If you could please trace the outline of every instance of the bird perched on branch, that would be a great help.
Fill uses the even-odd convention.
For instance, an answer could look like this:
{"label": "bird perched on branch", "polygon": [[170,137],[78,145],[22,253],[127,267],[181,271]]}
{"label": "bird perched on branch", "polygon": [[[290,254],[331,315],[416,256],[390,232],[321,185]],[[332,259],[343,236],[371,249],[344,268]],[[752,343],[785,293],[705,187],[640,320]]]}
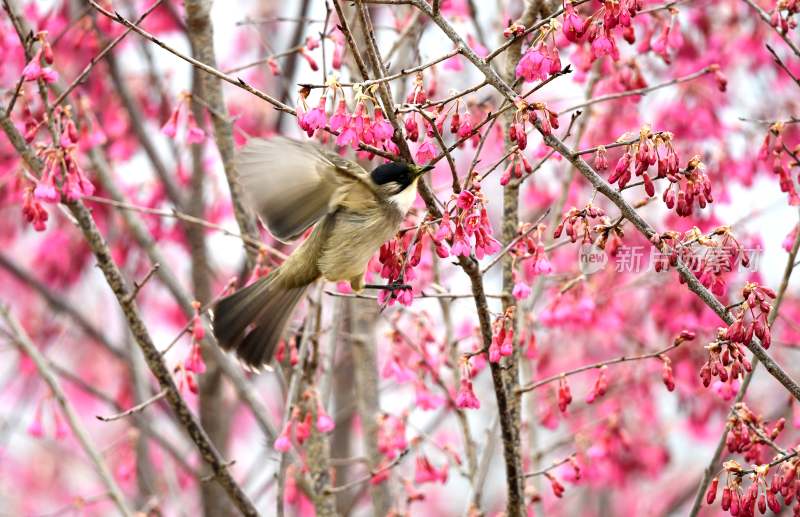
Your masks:
{"label": "bird perched on branch", "polygon": [[355,292],[365,288],[364,276],[368,262],[383,243],[394,236],[415,198],[417,179],[433,166],[422,167],[404,162],[385,163],[368,172],[357,164],[311,143],[302,143],[286,138],[274,137],[267,140],[251,139],[239,153],[236,165],[247,200],[260,215],[273,236],[283,241],[295,240],[316,223],[310,235],[283,263],[266,277],[219,301],[213,309],[213,331],[222,347],[233,351],[245,365],[256,368],[269,364],[288,320],[308,285],[321,277],[330,281],[348,281]]}

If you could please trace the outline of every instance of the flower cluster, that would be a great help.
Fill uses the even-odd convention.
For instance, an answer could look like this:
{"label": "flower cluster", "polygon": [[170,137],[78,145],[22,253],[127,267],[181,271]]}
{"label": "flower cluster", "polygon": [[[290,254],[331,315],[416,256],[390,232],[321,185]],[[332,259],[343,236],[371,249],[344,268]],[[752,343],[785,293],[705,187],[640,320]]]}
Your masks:
{"label": "flower cluster", "polygon": [[184,369],[188,372],[200,375],[206,371],[206,366],[202,356],[201,348],[200,344],[205,336],[205,330],[200,315],[201,303],[195,300],[192,304],[195,313],[188,327],[191,337],[191,345],[189,354],[184,362]]}
{"label": "flower cluster", "polygon": [[39,201],[38,202],[34,195],[34,190],[32,187],[24,188],[23,195],[23,206],[22,210],[24,219],[29,223],[32,224],[35,230],[40,232],[46,230],[46,223],[49,217],[47,212]]}
{"label": "flower cluster", "polygon": [[390,472],[388,468],[393,460],[407,451],[409,446],[406,436],[406,424],[407,414],[396,416],[385,413],[377,416],[378,426],[378,450],[384,457],[375,473],[371,476],[370,483],[374,485],[380,484],[387,480]]}
{"label": "flower cluster", "polygon": [[[396,154],[398,150],[392,139],[394,131],[389,121],[385,118],[383,110],[370,95],[359,88],[354,88],[355,96],[355,109],[350,113],[343,90],[333,78],[328,83],[316,106],[310,109],[306,100],[310,90],[301,90],[300,103],[297,107],[297,119],[299,127],[311,138],[320,130],[327,130],[337,135],[335,143],[339,147],[349,146],[356,151],[361,144],[383,148]],[[329,119],[327,113],[328,95],[331,91],[335,93],[341,91],[342,97],[337,101],[335,110]],[[370,116],[367,103],[373,104],[372,113]]]}
{"label": "flower cluster", "polygon": [[783,135],[785,127],[784,122],[777,122],[771,125],[765,137],[759,152],[759,159],[767,163],[774,174],[778,176],[781,191],[787,193],[790,205],[795,206],[800,205],[800,196],[797,191],[794,180],[792,179],[789,166],[786,164],[786,160],[793,160],[796,153],[793,155],[784,141]]}
{"label": "flower cluster", "polygon": [[317,393],[312,388],[303,393],[302,408],[297,406],[293,408],[290,419],[285,424],[280,434],[276,439],[273,446],[276,451],[287,452],[292,446],[292,439],[299,447],[310,437],[313,430],[313,425],[316,425],[317,431],[321,433],[327,433],[333,430],[335,421],[326,413]]}
{"label": "flower cluster", "polygon": [[35,81],[42,80],[46,83],[54,83],[58,78],[58,73],[50,67],[54,61],[53,51],[49,43],[46,38],[47,32],[43,31],[36,34],[35,39],[39,41],[39,46],[32,58],[26,65],[22,71],[22,78],[26,81]]}
{"label": "flower cluster", "polygon": [[198,144],[203,142],[206,137],[206,133],[198,124],[194,114],[189,105],[192,97],[190,92],[182,92],[179,96],[177,105],[161,129],[162,133],[171,138],[175,138],[178,133],[182,129],[186,143],[191,144]]}
{"label": "flower cluster", "polygon": [[471,379],[472,373],[472,369],[470,366],[470,358],[464,355],[461,360],[461,371],[460,386],[456,396],[456,407],[463,409],[480,409],[480,402],[474,392]]}
{"label": "flower cluster", "polygon": [[770,12],[770,22],[773,26],[781,31],[781,33],[786,34],[797,27],[797,21],[796,16],[800,11],[800,1],[796,0],[782,0],[774,2],[774,6]]}
{"label": "flower cluster", "polygon": [[503,186],[507,185],[511,180],[512,176],[518,180],[523,179],[523,173],[528,174],[533,173],[533,167],[521,151],[518,148],[509,158],[509,162],[500,179],[500,184]]}
{"label": "flower cluster", "polygon": [[733,313],[735,321],[725,330],[725,337],[733,342],[745,345],[749,344],[754,335],[760,339],[763,348],[769,348],[771,340],[768,318],[772,307],[767,298],[773,299],[777,296],[772,289],[748,281],[742,291],[743,301],[739,304]]}
{"label": "flower cluster", "polygon": [[729,227],[721,226],[704,235],[696,226],[685,232],[668,231],[653,237],[653,243],[661,250],[661,254],[657,256],[654,266],[656,272],[664,271],[682,262],[698,279],[702,285],[718,296],[724,296],[727,289],[726,276],[733,271],[737,261],[745,268],[750,264],[750,258]]}
{"label": "flower cluster", "polygon": [[39,148],[37,153],[44,163],[42,175],[34,191],[34,196],[37,200],[54,203],[60,201],[62,194],[67,201],[74,201],[84,196],[91,196],[94,192],[94,186],[88,179],[77,161],[79,134],[70,114],[71,109],[58,107],[54,112],[54,123],[59,136],[58,144]]}
{"label": "flower cluster", "polygon": [[[512,294],[516,300],[526,299],[531,293],[529,282],[539,275],[548,275],[553,271],[553,267],[546,253],[543,241],[545,226],[541,225],[533,226],[528,223],[523,223],[518,230],[518,236],[513,246],[509,251],[512,258],[513,279],[514,283]],[[520,265],[521,273],[514,267]]]}
{"label": "flower cluster", "polygon": [[414,477],[414,482],[417,486],[425,483],[438,482],[442,484],[446,483],[448,478],[449,466],[447,463],[443,464],[438,470],[433,466],[427,456],[423,454],[417,456],[415,464],[416,465]]}
{"label": "flower cluster", "polygon": [[[618,184],[620,190],[624,190],[634,176],[641,177],[646,194],[650,197],[655,196],[654,178],[648,173],[651,166],[657,166],[655,179],[666,178],[670,183],[661,198],[670,210],[674,208],[679,216],[689,216],[692,212],[692,207],[695,202],[702,208],[713,201],[710,188],[710,181],[704,170],[704,165],[697,156],[690,159],[685,169],[679,169],[679,160],[672,144],[672,134],[668,132],[652,132],[649,126],[645,125],[640,131],[639,139],[627,145],[625,151],[619,159],[608,179],[609,183]],[[598,170],[608,169],[607,152],[605,146],[599,146],[596,151],[594,164]]]}
{"label": "flower cluster", "polygon": [[606,374],[608,367],[604,364],[599,370],[599,374],[591,391],[586,395],[585,401],[587,404],[591,404],[600,397],[602,397],[607,392],[609,384],[608,383],[608,379]]}
{"label": "flower cluster", "polygon": [[41,398],[38,402],[34,413],[34,417],[27,429],[28,434],[35,438],[41,438],[45,436],[45,428],[44,417],[45,405],[49,406],[53,421],[53,426],[54,438],[58,439],[62,439],[66,437],[69,431],[67,426],[54,399],[50,396]]}
{"label": "flower cluster", "polygon": [[493,363],[499,362],[502,357],[506,357],[513,354],[514,337],[514,327],[513,329],[515,306],[510,306],[503,315],[497,318],[493,324],[493,334],[491,343],[488,350],[489,361]]}
{"label": "flower cluster", "polygon": [[546,104],[541,102],[529,103],[518,97],[515,103],[517,108],[514,114],[512,122],[509,126],[508,132],[509,140],[514,142],[519,150],[524,150],[527,146],[527,140],[528,124],[533,125],[538,122],[542,133],[548,135],[552,133],[552,129],[559,128],[558,114],[548,108]]}
{"label": "flower cluster", "polygon": [[525,82],[540,81],[544,81],[550,76],[559,73],[562,69],[559,53],[556,47],[555,36],[556,29],[555,20],[551,20],[551,23],[543,27],[526,52],[521,58],[516,66],[515,73],[517,78],[524,78]]}
{"label": "flower cluster", "polygon": [[[469,189],[462,190],[458,195],[454,195],[446,205],[437,230],[433,236],[437,254],[441,259],[450,256],[461,256],[468,257],[474,251],[475,256],[480,260],[499,251],[501,247],[500,243],[492,236],[493,231],[490,223],[486,206],[486,200],[477,181],[473,181]],[[451,243],[449,251],[445,245],[445,241]],[[457,214],[451,216],[453,208]]]}
{"label": "flower cluster", "polygon": [[[771,425],[754,415],[745,404],[739,403],[734,407],[729,421],[726,445],[730,452],[743,454],[745,460],[754,464],[752,469],[746,470],[737,462],[733,460],[727,461],[722,465],[728,479],[722,491],[720,502],[721,509],[735,516],[755,516],[757,507],[760,514],[765,514],[768,508],[776,514],[780,514],[782,505],[778,497],[779,493],[785,507],[794,504],[793,511],[795,515],[800,511],[800,502],[797,497],[800,486],[797,479],[798,461],[796,452],[782,453],[773,463],[763,463],[769,460],[769,450],[777,447],[774,442],[785,427],[785,420],[781,418]],[[705,501],[709,506],[715,502],[719,488],[719,479],[714,477],[705,494]],[[778,465],[770,481],[766,478],[774,465]],[[744,483],[749,479],[750,484],[745,490]]]}
{"label": "flower cluster", "polygon": [[745,347],[740,343],[734,342],[726,338],[726,329],[718,329],[717,339],[705,346],[708,353],[708,358],[701,368],[700,375],[702,382],[705,387],[709,386],[713,377],[717,377],[723,383],[732,382],[739,377],[752,370],[752,366],[745,353]]}
{"label": "flower cluster", "polygon": [[600,219],[604,223],[605,212],[602,208],[595,207],[590,203],[580,210],[575,207],[570,208],[559,224],[556,227],[553,234],[554,239],[560,238],[565,229],[567,235],[573,243],[577,242],[580,235],[582,244],[587,244],[592,242],[591,234],[593,229],[591,219]]}

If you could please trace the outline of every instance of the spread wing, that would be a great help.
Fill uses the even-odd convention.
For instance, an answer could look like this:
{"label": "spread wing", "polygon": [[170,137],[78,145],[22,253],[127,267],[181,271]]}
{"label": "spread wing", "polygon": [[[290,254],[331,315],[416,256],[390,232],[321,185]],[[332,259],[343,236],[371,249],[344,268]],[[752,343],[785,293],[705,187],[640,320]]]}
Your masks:
{"label": "spread wing", "polygon": [[375,195],[368,183],[368,174],[360,165],[310,143],[305,143],[282,137],[273,137],[269,139],[251,139],[239,152],[236,159],[236,167],[248,202],[261,216],[272,234],[281,241],[294,240],[345,198],[366,198],[375,204]]}

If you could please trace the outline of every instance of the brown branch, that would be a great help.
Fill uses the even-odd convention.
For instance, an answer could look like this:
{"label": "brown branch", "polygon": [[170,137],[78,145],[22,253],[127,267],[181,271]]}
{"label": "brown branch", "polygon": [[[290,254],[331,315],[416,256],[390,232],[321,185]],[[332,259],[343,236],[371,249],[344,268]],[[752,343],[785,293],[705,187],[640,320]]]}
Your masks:
{"label": "brown branch", "polygon": [[[124,32],[111,41],[97,54],[93,56],[84,68],[78,75],[58,96],[52,103],[54,107],[59,105],[89,74],[95,65],[131,32],[132,28],[127,28]],[[135,23],[137,25],[143,22],[149,14],[155,10],[164,0],[156,0],[137,20]]]}
{"label": "brown branch", "polygon": [[[724,450],[728,430],[727,423],[718,442],[711,459],[703,472],[703,476],[696,492],[691,511],[690,516],[694,517],[699,513],[705,493],[712,478]],[[798,233],[789,252],[783,276],[771,311],[768,317],[768,327],[772,327],[778,316],[791,277],[796,266],[795,261],[800,249],[800,233]],[[756,356],[752,361],[752,368],[743,379],[732,405],[729,414],[733,413],[738,404],[742,402],[759,364],[759,360]]]}
{"label": "brown branch", "polygon": [[570,112],[599,103],[631,96],[644,95],[651,92],[677,84],[688,82],[713,72],[718,69],[718,65],[710,65],[697,72],[690,74],[654,85],[646,87],[605,95],[592,98],[582,103],[572,106],[561,111],[558,115],[563,115]]}
{"label": "brown branch", "polygon": [[574,458],[574,454],[559,461],[555,462],[551,465],[543,469],[527,473],[523,476],[527,479],[528,478],[535,477],[546,473],[560,466],[569,462]]}
{"label": "brown branch", "polygon": [[371,472],[370,475],[355,480],[346,484],[335,487],[329,489],[330,493],[336,493],[348,490],[353,487],[360,485],[369,481],[375,476],[393,468],[400,464],[410,451],[408,448],[402,451],[389,463]]}
{"label": "brown branch", "polygon": [[[243,192],[234,163],[234,144],[232,130],[222,92],[222,84],[218,76],[206,74],[199,74],[203,97],[214,109],[211,116],[216,145],[220,155],[230,191],[234,214],[241,234],[255,240],[259,240],[259,233],[254,213],[245,204]],[[212,68],[216,68],[216,59],[213,44],[213,25],[210,16],[211,0],[185,0],[187,32],[195,59]],[[247,271],[254,266],[257,258],[257,251],[245,245],[245,251],[247,258]]]}
{"label": "brown branch", "polygon": [[6,305],[0,306],[0,312],[13,337],[12,341],[20,351],[29,357],[35,365],[39,374],[49,387],[65,416],[70,428],[92,463],[98,475],[120,513],[126,516],[133,517],[133,513],[126,502],[122,492],[113,477],[100,452],[95,448],[94,443],[81,423],[81,419],[61,388],[52,369],[49,367],[47,359],[41,354],[19,322],[10,312]]}
{"label": "brown branch", "polygon": [[101,330],[77,309],[75,304],[65,299],[4,254],[0,253],[0,266],[10,273],[26,286],[36,291],[48,304],[54,311],[63,313],[71,318],[84,333],[101,344],[118,359],[125,359],[125,354],[119,347],[113,344]]}
{"label": "brown branch", "polygon": [[681,343],[675,343],[667,347],[655,352],[634,356],[622,356],[617,358],[579,367],[571,370],[565,371],[531,383],[519,388],[517,392],[520,394],[532,391],[542,386],[558,380],[561,378],[570,376],[590,370],[602,368],[602,367],[627,362],[636,361],[654,358],[658,358],[678,347]]}
{"label": "brown branch", "polygon": [[[113,258],[106,242],[96,225],[90,211],[79,200],[65,203],[84,235],[110,288],[113,292],[127,320],[130,330],[143,353],[148,366],[158,381],[161,388],[168,391],[166,398],[180,423],[184,427],[205,461],[211,466],[216,480],[225,490],[238,509],[245,515],[257,515],[255,508],[228,471],[225,462],[206,434],[182,397],[169,371],[145,326],[135,302],[129,299],[130,290]],[[7,116],[0,114],[0,124],[14,147],[29,167],[37,176],[41,174],[43,165]]]}
{"label": "brown branch", "polygon": [[794,53],[796,56],[800,57],[800,47],[790,39],[788,35],[782,32],[777,28],[772,25],[771,16],[762,9],[752,0],[742,0],[746,3],[760,16],[762,20],[776,32],[784,41]]}

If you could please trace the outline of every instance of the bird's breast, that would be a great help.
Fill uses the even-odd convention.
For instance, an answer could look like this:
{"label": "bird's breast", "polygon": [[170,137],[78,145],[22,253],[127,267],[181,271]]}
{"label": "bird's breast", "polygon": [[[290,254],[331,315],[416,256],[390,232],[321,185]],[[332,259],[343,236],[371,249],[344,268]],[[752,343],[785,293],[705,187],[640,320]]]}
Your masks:
{"label": "bird's breast", "polygon": [[416,190],[417,180],[415,180],[403,190],[387,199],[401,212],[401,216],[404,217],[416,199],[417,188]]}

